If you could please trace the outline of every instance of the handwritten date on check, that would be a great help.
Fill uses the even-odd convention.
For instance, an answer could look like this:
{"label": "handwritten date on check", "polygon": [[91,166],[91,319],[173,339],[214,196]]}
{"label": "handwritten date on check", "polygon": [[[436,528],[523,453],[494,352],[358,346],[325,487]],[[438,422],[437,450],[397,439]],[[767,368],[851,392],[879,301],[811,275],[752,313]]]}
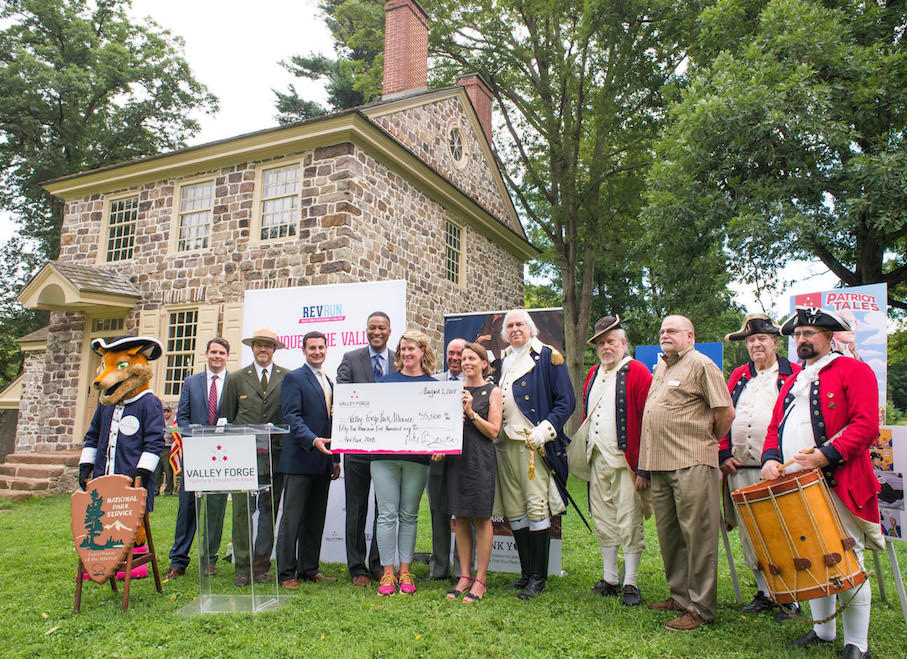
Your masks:
{"label": "handwritten date on check", "polygon": [[463,383],[448,381],[429,382],[336,384],[334,389],[331,451],[337,453],[416,454],[461,454],[462,443],[463,411],[461,399]]}

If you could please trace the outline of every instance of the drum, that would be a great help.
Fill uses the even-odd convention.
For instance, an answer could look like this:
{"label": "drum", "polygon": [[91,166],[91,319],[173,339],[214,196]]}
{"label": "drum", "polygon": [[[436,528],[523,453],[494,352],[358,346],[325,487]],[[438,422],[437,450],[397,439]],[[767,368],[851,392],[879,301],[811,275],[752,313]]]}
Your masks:
{"label": "drum", "polygon": [[846,534],[821,471],[816,469],[809,471],[799,471],[776,480],[763,482],[735,491],[731,495],[738,518],[745,527],[757,558],[757,567],[763,574],[773,599],[778,603],[790,603],[838,593],[861,584],[867,578],[854,552],[855,540]]}

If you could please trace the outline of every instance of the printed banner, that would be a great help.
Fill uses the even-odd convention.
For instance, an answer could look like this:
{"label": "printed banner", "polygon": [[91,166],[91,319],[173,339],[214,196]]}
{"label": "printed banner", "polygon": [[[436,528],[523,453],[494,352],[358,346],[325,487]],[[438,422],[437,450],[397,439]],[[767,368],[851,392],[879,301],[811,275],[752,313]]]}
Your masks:
{"label": "printed banner", "polygon": [[[389,345],[393,350],[406,326],[406,280],[312,286],[246,291],[243,315],[243,337],[249,337],[257,328],[270,327],[287,348],[275,352],[274,363],[292,370],[303,365],[302,339],[306,333],[316,330],[325,333],[327,348],[324,370],[333,379],[344,354],[348,351],[366,346],[368,342],[365,330],[369,313],[382,310],[391,319],[391,334]],[[253,359],[250,347],[242,345],[241,365],[250,364]]]}
{"label": "printed banner", "polygon": [[[826,291],[791,296],[790,311],[792,315],[796,306],[817,307],[831,310],[855,327],[853,332],[834,332],[832,348],[845,355],[867,363],[876,375],[879,388],[879,421],[884,424],[887,392],[887,284],[874,284],[865,286],[835,289]],[[792,361],[797,361],[795,343],[791,337],[789,341],[789,354]]]}
{"label": "printed banner", "polygon": [[336,384],[334,393],[331,452],[339,453],[426,454],[434,453],[461,454],[462,442],[463,408],[461,403],[462,383],[445,381],[421,382],[358,384]]}
{"label": "printed banner", "polygon": [[907,519],[905,515],[904,486],[904,475],[907,471],[907,426],[881,426],[879,442],[870,449],[874,472],[881,485],[879,500],[882,529],[885,536],[892,539],[905,540],[902,529],[904,523]]}
{"label": "printed banner", "polygon": [[257,490],[258,484],[256,445],[256,434],[247,435],[208,435],[183,437],[183,477],[186,491],[240,491]]}
{"label": "printed banner", "polygon": [[[663,353],[660,345],[641,345],[636,347],[635,352],[635,359],[646,365],[650,372],[654,372],[654,369]],[[719,342],[713,342],[711,343],[695,343],[694,348],[709,358],[718,366],[719,370],[723,370],[723,344]]]}

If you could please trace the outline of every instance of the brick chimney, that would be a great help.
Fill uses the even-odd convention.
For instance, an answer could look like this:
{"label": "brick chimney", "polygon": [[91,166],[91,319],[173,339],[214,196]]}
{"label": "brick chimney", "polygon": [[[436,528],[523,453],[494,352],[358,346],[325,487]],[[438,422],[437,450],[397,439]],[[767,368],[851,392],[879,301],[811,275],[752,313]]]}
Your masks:
{"label": "brick chimney", "polygon": [[493,95],[488,85],[480,74],[475,73],[470,75],[462,76],[458,79],[457,83],[465,88],[471,102],[477,114],[481,126],[489,142],[492,142],[492,109]]}
{"label": "brick chimney", "polygon": [[385,47],[383,81],[383,98],[388,99],[410,91],[427,89],[427,68],[429,23],[427,15],[416,0],[388,0],[385,4]]}

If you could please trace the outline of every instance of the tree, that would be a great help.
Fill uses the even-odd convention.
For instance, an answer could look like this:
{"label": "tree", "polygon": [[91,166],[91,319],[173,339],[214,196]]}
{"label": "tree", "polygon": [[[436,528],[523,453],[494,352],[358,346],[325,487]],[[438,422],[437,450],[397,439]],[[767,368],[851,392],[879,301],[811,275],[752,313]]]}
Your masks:
{"label": "tree", "polygon": [[[504,173],[524,217],[545,236],[562,289],[568,366],[576,388],[581,385],[584,348],[589,331],[599,264],[615,272],[648,233],[639,223],[645,170],[652,162],[649,147],[660,125],[663,86],[674,78],[699,9],[700,3],[650,2],[540,2],[479,0],[471,2],[438,0],[432,4],[431,52],[438,56],[433,75],[449,80],[459,73],[479,72],[488,82],[503,118],[505,133],[494,140]],[[607,293],[615,296],[626,283],[609,276]],[[640,274],[633,277],[637,286],[652,286],[652,278]],[[703,278],[703,289],[712,290],[712,279]]]}
{"label": "tree", "polygon": [[754,285],[772,284],[780,267],[792,259],[818,258],[847,286],[886,282],[891,306],[907,310],[907,151],[904,132],[907,119],[907,57],[904,38],[907,8],[903,2],[868,3],[801,0],[732,0],[717,4],[701,15],[702,34],[689,66],[690,82],[669,110],[669,126],[656,146],[657,162],[650,172],[649,218],[698,225],[706,233],[726,234],[734,275]]}
{"label": "tree", "polygon": [[327,112],[365,104],[381,98],[382,89],[384,37],[384,2],[380,0],[326,0],[319,5],[334,39],[337,56],[334,60],[321,54],[295,55],[280,64],[296,77],[323,81],[328,94],[328,108],[316,102],[300,98],[294,86],[290,85],[286,92],[273,91],[277,98],[278,121],[283,124],[310,118]]}
{"label": "tree", "polygon": [[[142,25],[132,24],[126,14],[127,0],[7,0],[0,10],[0,99],[0,209],[12,214],[18,230],[17,240],[4,246],[0,271],[5,275],[0,290],[0,310],[4,322],[26,332],[35,329],[36,318],[15,305],[15,295],[35,269],[58,254],[64,204],[39,187],[42,181],[182,146],[200,127],[189,113],[216,111],[216,99],[194,77],[181,53],[182,41],[147,18]],[[6,361],[5,349],[13,336],[0,336]],[[5,360],[0,369],[4,378],[10,369]],[[23,326],[18,321],[32,319]]]}

